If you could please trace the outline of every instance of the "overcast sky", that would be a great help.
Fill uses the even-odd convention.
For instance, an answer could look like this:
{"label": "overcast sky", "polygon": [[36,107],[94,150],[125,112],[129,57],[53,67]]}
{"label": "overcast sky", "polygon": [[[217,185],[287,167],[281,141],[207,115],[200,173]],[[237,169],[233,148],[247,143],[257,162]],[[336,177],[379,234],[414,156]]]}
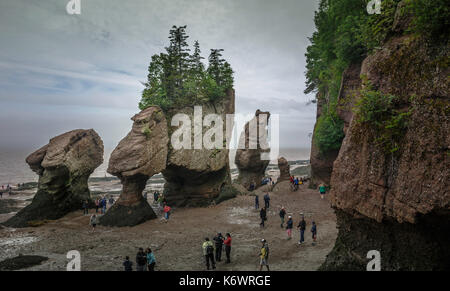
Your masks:
{"label": "overcast sky", "polygon": [[161,52],[168,43],[168,32],[172,25],[187,25],[190,45],[195,40],[199,41],[205,58],[211,48],[225,48],[224,56],[231,64],[235,72],[236,108],[238,113],[252,113],[259,109],[280,115],[281,129],[280,134],[281,148],[306,148],[310,146],[310,136],[315,120],[315,106],[306,104],[314,96],[305,96],[303,92],[305,85],[305,51],[314,28],[313,17],[319,0],[124,0],[81,0],[81,15],[68,15],[65,8],[69,0],[1,0],[0,8],[0,147],[16,147],[33,149],[46,144],[51,137],[76,128],[93,128],[99,133],[108,149],[114,148],[130,129],[132,116],[138,112],[138,104],[143,87],[139,81],[145,81],[149,62],[152,55]]}

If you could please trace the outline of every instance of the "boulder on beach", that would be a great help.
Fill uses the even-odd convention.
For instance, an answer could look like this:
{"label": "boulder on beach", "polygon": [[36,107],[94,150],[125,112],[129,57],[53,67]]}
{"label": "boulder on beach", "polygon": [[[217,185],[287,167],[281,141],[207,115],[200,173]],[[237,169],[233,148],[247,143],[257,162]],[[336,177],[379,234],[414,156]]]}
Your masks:
{"label": "boulder on beach", "polygon": [[100,218],[100,225],[121,227],[124,226],[133,226],[157,217],[151,207],[143,197],[142,193],[149,179],[154,175],[159,173],[166,168],[167,157],[168,153],[168,129],[166,119],[162,110],[158,107],[149,107],[133,117],[132,119],[134,123],[130,132],[119,144],[111,155],[107,171],[121,180],[123,188],[119,198],[115,204],[109,209],[105,215]]}
{"label": "boulder on beach", "polygon": [[71,131],[51,139],[49,143],[29,156],[26,160],[32,170],[39,175],[38,189],[36,194],[33,199],[32,203],[20,211],[13,217],[4,223],[6,226],[15,227],[27,227],[31,223],[38,221],[59,219],[70,212],[81,209],[83,201],[90,201],[90,192],[88,186],[88,178],[92,173],[103,161],[103,142],[97,133],[93,130],[84,130],[80,129]]}
{"label": "boulder on beach", "polygon": [[235,163],[239,171],[238,183],[242,185],[247,189],[249,188],[251,183],[253,183],[257,189],[261,184],[262,179],[264,178],[266,169],[269,164],[270,160],[264,160],[260,157],[265,153],[270,153],[270,150],[268,146],[267,133],[267,128],[264,132],[260,132],[260,128],[259,124],[264,121],[259,117],[264,118],[268,121],[270,117],[270,113],[257,110],[254,118],[245,125],[245,130],[241,133],[239,149],[236,151]]}

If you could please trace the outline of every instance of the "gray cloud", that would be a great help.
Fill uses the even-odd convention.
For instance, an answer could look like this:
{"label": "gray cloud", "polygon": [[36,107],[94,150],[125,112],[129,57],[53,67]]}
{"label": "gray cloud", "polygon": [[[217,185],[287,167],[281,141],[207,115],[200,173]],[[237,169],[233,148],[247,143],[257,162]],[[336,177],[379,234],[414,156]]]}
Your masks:
{"label": "gray cloud", "polygon": [[311,96],[304,96],[305,53],[308,42],[307,37],[313,33],[313,16],[318,1],[304,0],[286,0],[282,1],[262,0],[170,0],[166,1],[158,0],[81,0],[83,14],[75,16],[67,15],[65,11],[66,0],[48,0],[36,1],[17,0],[0,2],[0,35],[2,42],[0,49],[0,111],[1,146],[14,146],[35,147],[47,142],[50,137],[74,128],[93,128],[99,131],[107,147],[112,148],[127,132],[131,123],[129,119],[136,111],[142,88],[139,82],[145,80],[150,56],[161,51],[167,43],[167,34],[172,25],[187,25],[191,43],[199,39],[205,57],[211,48],[222,48],[235,71],[236,107],[238,112],[244,113],[253,112],[259,108],[280,114],[281,130],[281,146],[286,147],[308,147],[315,116],[315,106],[305,106]]}

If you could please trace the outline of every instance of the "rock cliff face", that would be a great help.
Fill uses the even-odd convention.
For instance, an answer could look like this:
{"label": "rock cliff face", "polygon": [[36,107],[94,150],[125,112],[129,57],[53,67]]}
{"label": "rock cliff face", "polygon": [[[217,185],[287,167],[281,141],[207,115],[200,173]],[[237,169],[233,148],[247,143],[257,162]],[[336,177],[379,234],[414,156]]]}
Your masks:
{"label": "rock cliff face", "polygon": [[[270,116],[270,112],[263,112],[259,110],[255,113],[255,117],[245,125],[245,129],[241,136],[240,141],[245,142],[245,146],[239,146],[244,149],[238,149],[236,153],[235,162],[236,165],[239,170],[238,183],[243,185],[247,190],[252,182],[258,187],[259,187],[263,178],[264,178],[266,169],[270,161],[266,160],[261,160],[261,154],[270,152],[270,149],[261,147],[261,141],[267,145],[267,134],[261,133],[262,141],[260,137],[260,129],[258,125],[260,121],[260,115],[268,120]],[[250,133],[250,124],[256,127],[254,131],[258,135],[254,138]],[[256,149],[252,149],[252,144],[256,145]]]}
{"label": "rock cliff face", "polygon": [[290,181],[290,167],[288,161],[283,157],[282,157],[278,159],[278,167],[280,171],[280,176],[277,181],[277,183],[279,183],[285,181]]}
{"label": "rock cliff face", "polygon": [[[348,129],[338,157],[335,161],[331,181],[331,201],[336,210],[339,228],[339,233],[335,247],[322,267],[323,270],[364,270],[367,263],[366,255],[371,250],[380,250],[382,270],[445,270],[450,268],[450,207],[449,178],[450,158],[450,127],[449,122],[450,112],[448,55],[449,51],[449,44],[433,44],[417,36],[402,34],[402,27],[407,21],[396,19],[393,31],[398,33],[387,40],[381,49],[366,58],[362,64],[361,75],[368,80],[377,91],[395,96],[399,99],[396,105],[399,112],[409,112],[406,128],[399,142],[399,149],[393,153],[386,152],[385,148],[376,138],[372,131],[361,125],[353,114],[347,117]],[[353,86],[358,81],[353,77],[344,82]]]}
{"label": "rock cliff face", "polygon": [[[331,180],[331,175],[333,168],[333,164],[338,155],[338,151],[332,151],[325,153],[321,153],[317,144],[313,137],[311,148],[310,160],[311,168],[311,174],[310,187],[315,188],[320,184],[324,183],[329,185]],[[323,101],[318,97],[317,107],[317,111],[316,120],[320,120],[319,119],[322,113]],[[313,130],[316,132],[316,129]]]}
{"label": "rock cliff face", "polygon": [[[236,194],[231,184],[231,180],[229,162],[229,150],[225,147],[227,138],[226,127],[226,114],[234,114],[235,110],[235,97],[234,90],[229,90],[226,97],[215,103],[202,106],[202,112],[203,118],[210,114],[216,114],[221,116],[223,124],[223,138],[222,149],[207,149],[204,145],[201,149],[182,149],[176,150],[170,146],[166,167],[162,172],[166,181],[164,193],[169,204],[173,206],[203,206],[208,205],[214,202],[218,203],[226,199],[233,198]],[[194,125],[194,108],[189,107],[171,112],[167,115],[172,116],[179,113],[183,113],[190,117],[193,127]],[[203,137],[210,127],[203,126]],[[192,130],[192,141],[194,141],[194,130]],[[191,146],[194,148],[194,142]]]}
{"label": "rock cliff face", "polygon": [[30,155],[26,160],[32,170],[39,175],[38,190],[31,204],[26,207],[5,223],[5,225],[13,227],[24,227],[28,226],[30,222],[46,220],[52,220],[60,218],[72,211],[81,209],[83,200],[90,200],[90,194],[88,186],[88,178],[92,173],[103,161],[103,143],[101,139],[95,131],[91,130],[75,130],[61,135],[54,138],[45,146]]}
{"label": "rock cliff face", "polygon": [[100,220],[100,224],[110,226],[133,226],[157,217],[148,202],[143,198],[142,193],[145,188],[147,181],[155,174],[159,173],[166,168],[167,157],[168,153],[168,131],[167,124],[164,113],[157,107],[151,107],[144,110],[132,118],[134,122],[131,132],[121,141],[111,155],[107,172],[118,177],[121,181],[123,185],[122,193],[117,201]]}

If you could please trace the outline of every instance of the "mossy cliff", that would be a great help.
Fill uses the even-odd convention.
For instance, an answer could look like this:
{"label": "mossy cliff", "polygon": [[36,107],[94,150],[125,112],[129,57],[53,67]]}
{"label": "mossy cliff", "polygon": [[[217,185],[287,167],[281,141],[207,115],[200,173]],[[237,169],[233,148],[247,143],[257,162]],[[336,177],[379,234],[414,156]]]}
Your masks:
{"label": "mossy cliff", "polygon": [[[366,254],[372,250],[380,250],[382,270],[442,270],[450,268],[450,251],[448,247],[450,240],[450,195],[449,191],[450,145],[450,105],[448,76],[449,72],[449,46],[448,39],[437,38],[430,34],[414,29],[419,16],[407,9],[412,1],[403,1],[398,3],[393,23],[381,45],[366,56],[362,63],[359,77],[361,86],[346,102],[352,110],[345,110],[349,123],[346,134],[333,167],[331,179],[331,201],[337,215],[339,231],[336,245],[323,265],[321,270],[364,270],[368,261]],[[349,82],[355,84],[356,78],[342,83],[343,88]]]}

